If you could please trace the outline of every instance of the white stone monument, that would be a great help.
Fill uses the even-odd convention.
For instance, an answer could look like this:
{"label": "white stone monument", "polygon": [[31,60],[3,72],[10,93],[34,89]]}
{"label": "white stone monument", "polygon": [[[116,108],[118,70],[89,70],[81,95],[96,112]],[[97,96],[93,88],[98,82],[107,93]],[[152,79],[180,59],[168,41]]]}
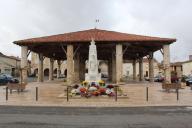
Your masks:
{"label": "white stone monument", "polygon": [[89,51],[88,66],[88,73],[85,74],[85,80],[91,82],[95,82],[101,80],[101,73],[98,73],[98,66],[99,64],[97,58],[97,51],[95,43],[95,42],[92,38],[91,45],[89,45]]}

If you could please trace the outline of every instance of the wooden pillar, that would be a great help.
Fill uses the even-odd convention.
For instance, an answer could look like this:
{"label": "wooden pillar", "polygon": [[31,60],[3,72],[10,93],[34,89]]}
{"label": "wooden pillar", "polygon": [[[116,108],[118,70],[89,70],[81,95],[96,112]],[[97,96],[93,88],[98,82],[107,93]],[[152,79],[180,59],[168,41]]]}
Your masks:
{"label": "wooden pillar", "polygon": [[74,77],[74,73],[73,58],[73,45],[69,44],[68,46],[67,44],[67,81],[68,85],[74,84],[73,83]]}
{"label": "wooden pillar", "polygon": [[122,74],[123,60],[123,54],[122,49],[123,51],[122,44],[117,44],[116,47],[116,83],[117,83],[121,82]]}
{"label": "wooden pillar", "polygon": [[170,64],[170,48],[168,44],[167,45],[163,45],[163,64],[164,68],[165,80],[166,83],[171,83],[171,79]]}
{"label": "wooden pillar", "polygon": [[38,82],[43,82],[43,75],[44,77],[43,70],[43,54],[41,53],[39,53],[39,57],[38,70]]}
{"label": "wooden pillar", "polygon": [[21,81],[25,83],[29,82],[27,81],[28,77],[27,71],[28,67],[28,59],[27,61],[28,47],[26,46],[22,46],[21,49],[21,75],[20,73],[21,77]]}

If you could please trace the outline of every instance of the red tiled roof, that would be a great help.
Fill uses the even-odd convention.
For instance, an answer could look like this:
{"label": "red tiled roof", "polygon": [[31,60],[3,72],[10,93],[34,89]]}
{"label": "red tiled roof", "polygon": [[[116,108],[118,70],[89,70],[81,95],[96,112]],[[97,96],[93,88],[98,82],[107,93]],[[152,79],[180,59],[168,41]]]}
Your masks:
{"label": "red tiled roof", "polygon": [[14,43],[19,45],[31,43],[38,43],[55,42],[53,43],[60,42],[58,43],[65,42],[87,42],[91,41],[92,37],[95,41],[108,42],[116,41],[119,42],[123,42],[148,41],[157,41],[162,42],[171,43],[176,41],[176,39],[164,38],[154,37],[146,36],[131,34],[117,32],[104,30],[96,29],[91,29],[87,30],[81,31],[55,35],[42,37],[36,38],[27,39],[23,40],[15,41]]}

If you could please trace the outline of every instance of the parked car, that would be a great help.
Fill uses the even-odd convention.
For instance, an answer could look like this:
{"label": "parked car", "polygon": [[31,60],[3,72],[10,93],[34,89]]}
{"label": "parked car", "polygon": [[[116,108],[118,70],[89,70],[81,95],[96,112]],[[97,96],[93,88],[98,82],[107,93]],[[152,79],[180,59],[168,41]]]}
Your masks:
{"label": "parked car", "polygon": [[104,78],[108,78],[108,75],[106,74],[101,74],[101,77]]}
{"label": "parked car", "polygon": [[171,76],[171,83],[175,83],[179,82],[179,78],[176,76]]}
{"label": "parked car", "polygon": [[164,81],[164,77],[162,76],[157,76],[155,77],[154,78],[154,82],[163,82]]}
{"label": "parked car", "polygon": [[[154,82],[163,82],[165,80],[164,76],[155,76],[154,78]],[[171,83],[177,83],[179,80],[179,78],[175,76],[171,76]],[[146,81],[149,81],[149,78],[145,78]]]}
{"label": "parked car", "polygon": [[36,74],[34,73],[32,74],[30,74],[29,77],[36,77]]}
{"label": "parked car", "polygon": [[7,84],[7,80],[2,76],[0,74],[0,85],[3,85]]}
{"label": "parked car", "polygon": [[144,77],[145,81],[149,81],[149,77]]}
{"label": "parked car", "polygon": [[8,83],[19,83],[19,80],[15,78],[14,79],[11,75],[5,74],[0,74],[0,84],[3,85],[7,84]]}
{"label": "parked car", "polygon": [[192,77],[188,77],[185,81],[186,81],[186,86],[188,86],[192,85]]}
{"label": "parked car", "polygon": [[67,77],[63,74],[60,74],[59,78],[65,78]]}
{"label": "parked car", "polygon": [[182,75],[181,78],[181,82],[187,83],[186,82],[186,81],[189,77],[185,75]]}

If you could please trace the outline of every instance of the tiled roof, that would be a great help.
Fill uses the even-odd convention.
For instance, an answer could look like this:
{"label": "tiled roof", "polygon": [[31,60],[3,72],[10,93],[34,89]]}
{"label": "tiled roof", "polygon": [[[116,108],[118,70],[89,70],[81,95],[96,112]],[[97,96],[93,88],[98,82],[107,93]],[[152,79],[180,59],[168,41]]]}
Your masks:
{"label": "tiled roof", "polygon": [[3,57],[13,59],[19,61],[20,61],[20,58],[19,57],[11,56],[4,55],[4,54],[0,52],[0,56]]}
{"label": "tiled roof", "polygon": [[118,32],[104,30],[96,29],[90,29],[88,30],[81,31],[55,35],[42,37],[36,38],[27,39],[23,40],[15,41],[14,43],[19,45],[31,43],[43,43],[52,42],[56,43],[67,42],[71,43],[72,42],[90,42],[92,38],[96,41],[105,42],[126,42],[133,42],[138,41],[136,42],[144,41],[142,42],[149,41],[155,41],[162,42],[171,43],[176,41],[176,39],[164,38],[154,37],[137,35],[133,34],[122,33]]}

